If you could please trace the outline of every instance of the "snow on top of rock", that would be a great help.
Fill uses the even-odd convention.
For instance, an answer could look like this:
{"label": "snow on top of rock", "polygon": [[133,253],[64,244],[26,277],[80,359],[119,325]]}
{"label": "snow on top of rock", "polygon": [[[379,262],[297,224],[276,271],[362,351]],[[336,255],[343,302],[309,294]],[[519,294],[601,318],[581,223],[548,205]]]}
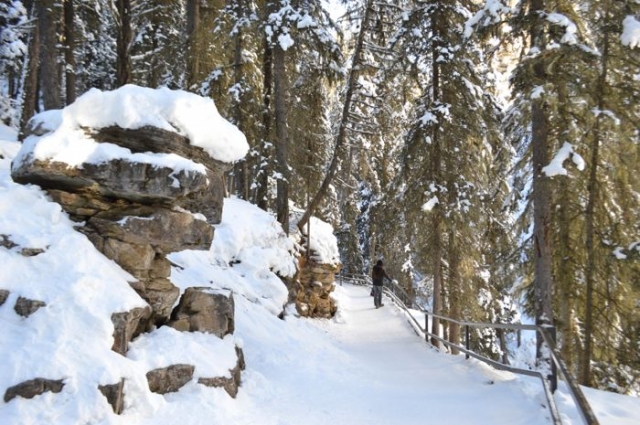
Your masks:
{"label": "snow on top of rock", "polygon": [[220,116],[212,100],[184,91],[165,88],[153,89],[130,85],[126,85],[113,91],[90,90],[80,97],[72,104],[61,110],[48,111],[33,118],[40,128],[51,132],[40,137],[34,136],[28,137],[21,153],[16,159],[18,163],[26,160],[30,153],[37,159],[44,160],[53,159],[74,166],[84,162],[98,163],[115,157],[137,161],[141,158],[127,158],[127,150],[114,152],[118,149],[97,148],[98,144],[87,136],[82,129],[87,128],[99,129],[114,126],[129,129],[137,129],[150,126],[177,133],[188,138],[191,144],[202,148],[214,159],[228,163],[232,163],[244,157],[249,148],[245,136],[238,128]]}

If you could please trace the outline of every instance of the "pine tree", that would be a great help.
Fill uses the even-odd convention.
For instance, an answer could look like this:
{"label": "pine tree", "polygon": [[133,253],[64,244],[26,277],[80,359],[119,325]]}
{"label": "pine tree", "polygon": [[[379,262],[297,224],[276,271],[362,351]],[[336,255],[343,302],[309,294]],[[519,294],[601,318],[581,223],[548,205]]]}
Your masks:
{"label": "pine tree", "polygon": [[[402,154],[401,170],[398,174],[397,195],[409,211],[407,220],[416,234],[414,251],[430,259],[430,263],[414,264],[430,277],[432,284],[432,298],[431,307],[436,314],[446,313],[454,318],[467,320],[488,315],[483,309],[493,308],[493,294],[499,294],[484,281],[475,277],[488,269],[483,258],[482,239],[494,223],[479,213],[491,210],[494,220],[500,221],[498,208],[490,208],[491,197],[500,193],[491,180],[494,160],[506,152],[499,142],[497,105],[490,92],[483,89],[487,84],[488,70],[484,67],[482,53],[476,44],[464,38],[464,24],[474,7],[471,2],[449,1],[416,4],[404,25],[399,44],[403,56],[409,60],[422,95],[416,99],[415,119]],[[458,343],[460,339],[459,329],[453,325],[445,329],[452,341]],[[481,304],[483,291],[490,295],[490,302],[482,308],[472,307]],[[441,324],[434,319],[432,332],[437,335]]]}

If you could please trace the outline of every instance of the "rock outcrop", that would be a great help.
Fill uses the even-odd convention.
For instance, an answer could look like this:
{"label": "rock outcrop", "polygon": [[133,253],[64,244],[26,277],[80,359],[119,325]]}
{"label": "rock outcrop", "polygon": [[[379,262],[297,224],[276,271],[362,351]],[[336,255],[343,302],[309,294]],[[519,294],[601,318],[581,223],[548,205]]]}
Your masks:
{"label": "rock outcrop", "polygon": [[[201,148],[191,145],[186,137],[158,128],[125,129],[118,127],[85,129],[86,135],[94,140],[128,149],[133,153],[172,155],[170,161],[156,163],[143,158],[139,161],[132,160],[134,156],[110,159],[98,162],[87,161],[74,166],[62,162],[36,159],[31,153],[11,170],[15,182],[39,184],[75,220],[85,224],[78,229],[88,237],[100,252],[117,263],[135,278],[131,285],[152,308],[149,317],[139,317],[137,327],[159,326],[167,322],[180,291],[169,281],[170,265],[166,254],[187,249],[208,249],[213,239],[213,224],[219,223],[222,211],[224,189],[223,172],[231,166],[209,157]],[[46,134],[47,128],[36,128],[31,131],[41,135]],[[113,346],[125,348],[120,341]],[[5,246],[11,242],[3,239]]]}
{"label": "rock outcrop", "polygon": [[[196,131],[185,127],[194,121],[192,116],[185,120],[184,111],[174,104],[152,109],[158,114],[141,120],[156,126],[134,124],[139,128],[126,128],[102,122],[131,122],[112,110],[110,116],[93,122],[96,128],[80,122],[73,112],[86,109],[81,99],[91,105],[102,104],[101,91],[92,90],[58,115],[54,111],[34,117],[29,125],[23,147],[14,160],[11,170],[12,179],[18,183],[39,185],[78,223],[77,230],[85,234],[97,249],[132,276],[131,286],[149,306],[111,314],[114,329],[112,350],[126,357],[132,340],[145,332],[152,332],[167,324],[183,332],[206,332],[221,338],[234,332],[234,302],[230,292],[199,288],[187,288],[174,312],[181,290],[171,282],[171,264],[167,258],[168,254],[184,250],[208,250],[214,237],[214,225],[221,221],[225,188],[222,174],[249,149],[244,136],[218,114],[211,101],[205,102],[205,113],[220,130],[204,125]],[[175,364],[147,371],[146,375],[150,391],[161,394],[177,391],[193,378],[197,365]],[[29,398],[47,391],[61,392],[64,381],[36,378],[7,389],[5,402],[19,396]],[[244,356],[240,348],[236,347],[237,364],[225,376],[197,377],[202,385],[222,387],[234,397],[240,384],[240,372],[244,367]],[[148,96],[152,106],[173,99],[184,100],[187,95],[161,89],[161,94],[152,90],[130,86],[117,96],[134,93],[136,102],[143,96]],[[124,409],[125,378],[97,387],[118,415]],[[16,314],[27,317],[46,305],[42,302],[19,297],[15,307]],[[0,235],[0,246],[12,250],[18,246],[7,235]],[[21,250],[23,256],[33,256],[42,253],[43,249]],[[0,290],[0,306],[10,296],[8,291]],[[186,103],[201,112],[194,99],[190,98]],[[135,117],[147,111],[143,109],[130,114]],[[217,161],[214,156],[231,162]],[[180,109],[183,115],[172,113]]]}
{"label": "rock outcrop", "polygon": [[341,266],[337,265],[319,263],[312,257],[308,259],[302,255],[299,262],[299,271],[294,281],[294,300],[298,314],[303,317],[324,318],[332,318],[338,309],[335,301],[330,295],[335,288],[335,274],[339,272]]}

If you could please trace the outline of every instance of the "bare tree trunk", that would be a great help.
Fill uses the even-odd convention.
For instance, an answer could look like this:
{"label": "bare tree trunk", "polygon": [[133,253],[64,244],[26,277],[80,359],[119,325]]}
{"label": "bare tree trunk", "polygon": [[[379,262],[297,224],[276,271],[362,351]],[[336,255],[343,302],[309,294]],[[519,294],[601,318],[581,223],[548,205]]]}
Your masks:
{"label": "bare tree trunk", "polygon": [[[449,253],[449,277],[448,281],[449,295],[449,317],[456,320],[461,320],[461,292],[460,265],[460,253],[458,247],[455,231],[455,226],[449,222],[449,245],[448,249]],[[454,344],[459,345],[461,340],[460,327],[458,324],[451,322],[449,325],[449,341]],[[451,347],[451,354],[455,355],[459,354],[459,350],[455,347]],[[452,190],[451,192],[456,192]]]}
{"label": "bare tree trunk", "polygon": [[275,106],[276,133],[277,137],[276,146],[276,166],[279,176],[277,182],[277,220],[282,224],[283,228],[288,235],[289,231],[289,210],[288,205],[289,197],[288,193],[289,185],[288,146],[288,141],[286,97],[287,89],[285,63],[285,52],[277,42],[273,50],[274,54],[273,58],[274,62],[274,84]]}
{"label": "bare tree trunk", "polygon": [[264,163],[259,165],[258,187],[256,193],[258,207],[266,211],[268,208],[268,182],[270,166],[266,159],[269,157],[269,148],[267,144],[271,138],[272,116],[270,111],[271,107],[272,84],[273,80],[272,70],[273,54],[269,41],[265,38],[264,42],[263,63],[263,102],[264,106],[262,118],[263,124],[263,133],[262,160]]}
{"label": "bare tree trunk", "polygon": [[[440,204],[435,207],[432,212],[433,252],[433,277],[434,281],[433,294],[433,314],[441,314],[443,307],[443,287],[444,283],[442,265],[442,260],[444,252],[442,238],[442,229],[444,216],[442,203],[444,194],[441,194]],[[433,42],[431,47],[432,89],[432,101],[434,105],[440,102],[440,65],[437,60],[439,53],[440,47],[438,42],[439,38],[438,16],[434,13],[432,17],[432,25],[434,33]],[[433,181],[439,184],[442,172],[440,137],[439,139],[440,128],[435,126],[431,134],[433,146],[432,169]],[[440,320],[434,316],[432,323],[432,333],[438,335],[440,330]],[[433,338],[431,342],[434,346],[438,347],[440,342]]]}
{"label": "bare tree trunk", "polygon": [[188,39],[187,44],[187,90],[193,90],[197,87],[200,71],[200,61],[199,57],[201,40],[200,39],[200,27],[201,21],[200,4],[200,0],[187,0],[187,35]]}
{"label": "bare tree trunk", "polygon": [[[249,192],[250,186],[249,177],[248,156],[242,160],[237,162],[234,167],[235,183],[236,192],[241,199],[249,200]],[[243,44],[243,32],[241,27],[239,27],[234,37],[234,78],[236,86],[241,86],[243,83],[243,60],[242,56]],[[243,104],[242,93],[239,93],[239,98],[234,101],[233,114],[235,123],[242,132],[244,117],[243,119],[242,104]],[[236,16],[242,19],[244,7],[239,1],[236,10]]]}
{"label": "bare tree trunk", "polygon": [[[595,207],[598,191],[598,167],[600,156],[600,138],[602,137],[601,116],[598,116],[592,133],[593,137],[591,149],[590,170],[588,184],[588,197],[585,215],[585,223],[587,258],[587,266],[585,279],[586,295],[584,330],[584,347],[580,363],[579,378],[580,383],[587,386],[591,385],[591,363],[593,352],[592,344],[593,324],[593,301],[596,264],[595,229]],[[605,87],[608,74],[609,47],[609,32],[604,33],[604,44],[600,58],[601,62],[601,71],[599,76],[597,88],[598,110],[604,111],[606,107],[605,102]],[[610,21],[610,3],[608,1],[603,19]]]}
{"label": "bare tree trunk", "polygon": [[347,129],[349,121],[349,115],[352,105],[354,93],[359,74],[359,66],[362,61],[364,39],[366,28],[365,23],[369,21],[372,9],[373,0],[368,0],[365,6],[364,14],[356,42],[351,68],[347,80],[345,98],[342,110],[341,118],[332,159],[324,179],[320,187],[308,206],[298,224],[298,227],[302,230],[311,216],[319,206],[325,197],[332,181],[336,174],[342,152],[346,143],[347,135]]}
{"label": "bare tree trunk", "polygon": [[63,105],[61,95],[61,80],[59,71],[57,43],[58,38],[57,30],[57,26],[60,16],[54,0],[42,0],[37,3],[39,8],[38,19],[38,24],[40,28],[41,62],[40,71],[40,77],[43,103],[45,110],[56,109],[60,109]]}
{"label": "bare tree trunk", "polygon": [[117,62],[116,66],[117,80],[117,85],[122,86],[131,83],[132,79],[131,68],[130,47],[132,40],[131,17],[131,0],[117,0],[116,2],[120,25],[118,30],[117,41]]}
{"label": "bare tree trunk", "polygon": [[[19,140],[23,139],[28,121],[34,116],[36,110],[37,100],[37,92],[40,58],[40,44],[39,23],[33,26],[30,38],[26,64],[24,87],[24,96],[22,102],[22,109],[21,114],[19,135],[18,136]],[[32,20],[38,20],[38,9],[35,5],[32,9]]]}
{"label": "bare tree trunk", "polygon": [[66,98],[66,104],[68,105],[74,102],[76,98],[76,64],[74,52],[75,50],[75,32],[74,19],[75,15],[74,11],[73,0],[64,0],[64,28],[65,50],[65,60]]}
{"label": "bare tree trunk", "polygon": [[[532,111],[533,149],[533,166],[534,170],[533,181],[534,225],[533,235],[534,247],[535,273],[534,278],[535,282],[534,299],[536,315],[536,325],[549,325],[553,323],[552,299],[553,288],[552,265],[551,222],[551,199],[550,180],[542,173],[542,168],[548,164],[549,160],[547,141],[548,135],[548,125],[544,107],[539,100],[534,100]],[[537,358],[542,355],[540,350],[542,341],[538,340]]]}
{"label": "bare tree trunk", "polygon": [[[534,298],[536,321],[536,325],[551,325],[553,321],[552,298],[553,293],[551,223],[551,194],[550,179],[541,171],[549,162],[548,134],[549,136],[548,120],[543,99],[532,100],[532,139],[534,225],[533,234],[535,267],[534,276],[535,283]],[[544,51],[544,30],[540,22],[533,24],[531,32],[532,45]],[[544,0],[532,0],[532,15],[544,11]],[[534,68],[535,76],[539,81],[543,81],[545,77],[544,65],[538,64]],[[542,338],[538,336],[536,356],[538,360],[542,360]],[[535,19],[539,21],[537,15]]]}

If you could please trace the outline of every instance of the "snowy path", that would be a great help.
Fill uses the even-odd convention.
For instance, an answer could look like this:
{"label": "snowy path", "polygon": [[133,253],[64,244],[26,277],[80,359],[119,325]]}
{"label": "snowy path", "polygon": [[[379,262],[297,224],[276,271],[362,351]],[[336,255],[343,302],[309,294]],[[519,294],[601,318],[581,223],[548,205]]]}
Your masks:
{"label": "snowy path", "polygon": [[[264,384],[272,387],[269,401],[252,399],[262,411],[263,423],[282,425],[308,425],[312,424],[351,425],[403,424],[545,425],[550,423],[546,409],[541,407],[543,396],[535,380],[525,383],[511,374],[491,370],[478,363],[438,353],[417,336],[402,314],[387,301],[385,307],[376,310],[367,288],[347,285],[337,288],[336,294],[340,307],[339,319],[331,321],[301,321],[307,334],[313,329],[323,335],[298,341],[299,347],[291,339],[281,343],[294,345],[295,349],[262,354],[259,358],[251,358],[252,347],[247,343],[247,379],[238,400],[264,396]],[[304,358],[293,357],[290,353],[304,353]],[[527,388],[533,394],[525,394]]]}

